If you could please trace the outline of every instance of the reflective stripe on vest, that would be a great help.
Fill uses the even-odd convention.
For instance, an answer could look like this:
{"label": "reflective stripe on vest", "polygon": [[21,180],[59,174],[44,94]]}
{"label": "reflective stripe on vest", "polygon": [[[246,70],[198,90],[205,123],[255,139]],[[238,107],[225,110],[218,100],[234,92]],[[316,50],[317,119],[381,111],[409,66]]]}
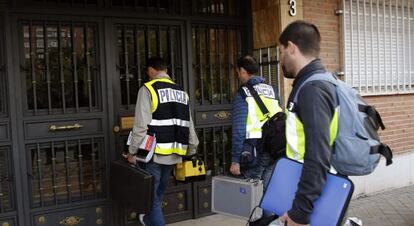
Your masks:
{"label": "reflective stripe on vest", "polygon": [[157,154],[166,155],[175,154],[182,155],[186,155],[187,153],[188,145],[186,145],[176,142],[172,142],[174,143],[157,143],[156,146],[155,153]]}
{"label": "reflective stripe on vest", "polygon": [[[149,125],[148,125],[150,132],[154,132],[157,138],[157,142],[155,150],[155,154],[166,155],[176,154],[182,156],[187,154],[189,126],[190,126],[189,115],[182,114],[184,112],[188,112],[188,95],[180,88],[176,86],[174,82],[167,78],[159,78],[150,81],[144,84],[151,94],[152,104],[152,110],[153,116]],[[187,138],[183,138],[183,134],[187,134]],[[164,132],[166,131],[175,131],[173,132]],[[171,109],[169,105],[173,105]],[[184,144],[179,142],[187,142]],[[157,83],[155,82],[160,82],[164,84]],[[164,85],[166,83],[171,85]]]}
{"label": "reflective stripe on vest", "polygon": [[189,121],[185,120],[183,120],[174,118],[172,119],[166,119],[162,120],[152,119],[152,122],[151,120],[150,125],[155,126],[171,126],[176,125],[184,127],[189,127],[190,123]]}
{"label": "reflective stripe on vest", "polygon": [[[287,157],[298,161],[303,162],[306,149],[305,146],[305,135],[303,123],[299,119],[295,112],[287,111],[286,131],[286,135],[287,143],[286,151]],[[332,146],[334,142],[337,135],[338,129],[338,122],[340,110],[339,105],[335,110],[333,117],[330,124],[330,140],[329,144]]]}
{"label": "reflective stripe on vest", "polygon": [[273,88],[269,85],[262,83],[260,83],[253,86],[259,95],[260,98],[270,113],[267,115],[263,115],[263,114],[253,97],[250,93],[247,87],[243,87],[246,97],[245,99],[248,105],[248,112],[246,124],[246,139],[262,138],[262,127],[266,121],[278,112],[282,111],[277,100],[275,98],[275,94]]}

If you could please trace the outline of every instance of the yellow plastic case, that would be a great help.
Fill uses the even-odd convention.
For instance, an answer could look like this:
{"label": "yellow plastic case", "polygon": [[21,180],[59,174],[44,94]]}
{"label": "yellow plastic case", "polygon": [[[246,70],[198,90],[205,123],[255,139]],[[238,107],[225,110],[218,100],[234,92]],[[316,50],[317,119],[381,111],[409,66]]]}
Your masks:
{"label": "yellow plastic case", "polygon": [[184,161],[181,163],[176,164],[175,171],[175,176],[176,180],[183,181],[190,177],[204,176],[206,174],[205,167],[205,166],[202,160],[190,160],[188,161]]}

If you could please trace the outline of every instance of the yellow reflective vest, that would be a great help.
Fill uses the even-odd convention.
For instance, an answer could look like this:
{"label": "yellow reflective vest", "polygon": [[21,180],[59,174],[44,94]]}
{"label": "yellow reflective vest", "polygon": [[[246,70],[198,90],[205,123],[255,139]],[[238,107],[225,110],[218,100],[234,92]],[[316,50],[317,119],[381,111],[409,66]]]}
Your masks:
{"label": "yellow reflective vest", "polygon": [[245,99],[248,105],[248,112],[246,126],[246,139],[258,139],[262,138],[262,127],[266,121],[278,112],[282,111],[276,98],[274,90],[272,86],[262,83],[259,83],[252,86],[256,91],[269,112],[267,115],[264,115],[260,109],[254,98],[250,93],[249,89],[245,86],[242,87],[245,95]]}
{"label": "yellow reflective vest", "polygon": [[[298,161],[303,162],[306,150],[305,145],[305,132],[303,123],[302,123],[294,110],[295,108],[293,102],[290,102],[287,110],[286,133],[287,144],[286,151],[287,157]],[[334,142],[337,135],[338,130],[338,126],[339,106],[337,106],[330,124],[330,141],[329,143],[331,147]]]}
{"label": "yellow reflective vest", "polygon": [[183,156],[187,154],[188,143],[189,139],[190,114],[188,96],[186,92],[179,86],[169,79],[165,78],[158,78],[150,81],[144,84],[151,94],[152,104],[152,119],[148,127],[148,133],[155,134],[157,145],[156,143],[155,153],[161,155],[168,155],[175,154]]}

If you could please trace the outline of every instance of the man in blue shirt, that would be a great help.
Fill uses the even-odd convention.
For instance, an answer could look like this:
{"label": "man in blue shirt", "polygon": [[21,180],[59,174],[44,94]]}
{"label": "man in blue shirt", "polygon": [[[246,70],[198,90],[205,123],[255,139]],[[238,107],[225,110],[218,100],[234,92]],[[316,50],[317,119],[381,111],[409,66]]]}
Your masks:
{"label": "man in blue shirt", "polygon": [[[262,179],[265,189],[270,178],[274,161],[269,152],[262,150],[261,127],[267,120],[270,117],[280,110],[279,104],[276,97],[276,93],[270,85],[265,84],[264,78],[254,75],[258,73],[259,67],[256,61],[252,56],[247,55],[238,59],[237,66],[237,71],[238,77],[242,84],[238,91],[233,103],[232,124],[232,162],[230,172],[234,175],[241,175],[247,178]],[[264,116],[249,91],[246,85],[250,85],[255,89],[266,106],[270,114],[268,117]]]}

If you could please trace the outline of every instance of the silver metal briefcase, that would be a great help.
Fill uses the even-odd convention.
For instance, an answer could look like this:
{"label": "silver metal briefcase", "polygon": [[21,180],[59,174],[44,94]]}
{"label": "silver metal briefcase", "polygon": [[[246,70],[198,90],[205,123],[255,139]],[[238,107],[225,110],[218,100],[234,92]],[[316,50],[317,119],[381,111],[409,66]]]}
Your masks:
{"label": "silver metal briefcase", "polygon": [[[212,178],[212,212],[223,214],[248,220],[251,214],[251,213],[255,207],[259,205],[263,194],[263,184],[261,180],[255,180],[242,179],[224,176],[216,176]],[[260,218],[262,214],[261,208],[257,208],[252,216],[252,220]]]}

